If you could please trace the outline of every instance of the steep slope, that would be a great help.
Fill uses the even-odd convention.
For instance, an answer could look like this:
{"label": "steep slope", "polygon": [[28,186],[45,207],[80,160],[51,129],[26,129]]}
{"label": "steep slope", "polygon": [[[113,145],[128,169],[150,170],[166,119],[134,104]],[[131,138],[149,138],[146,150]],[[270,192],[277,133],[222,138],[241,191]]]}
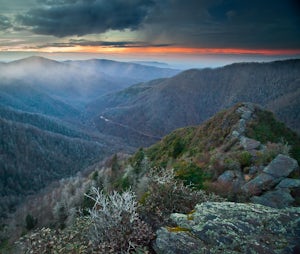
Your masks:
{"label": "steep slope", "polygon": [[0,117],[11,121],[31,125],[40,129],[43,130],[59,134],[73,138],[80,138],[88,140],[91,140],[92,138],[89,134],[79,130],[79,128],[75,128],[71,124],[67,124],[67,123],[54,117],[46,116],[44,114],[36,113],[32,113],[14,109],[10,107],[4,107],[0,106]]}
{"label": "steep slope", "polygon": [[40,113],[45,115],[52,116],[63,119],[67,119],[76,118],[80,116],[80,112],[79,110],[64,102],[59,99],[56,99],[51,95],[39,88],[35,87],[26,81],[13,80],[5,81],[2,80],[0,87],[0,105],[4,106],[8,106],[15,109],[34,113]]}
{"label": "steep slope", "polygon": [[[246,101],[256,103],[266,107],[274,112],[279,118],[296,131],[300,131],[299,106],[299,100],[300,60],[288,60],[268,63],[239,63],[215,69],[189,70],[181,73],[174,77],[141,84],[111,95],[100,98],[89,105],[88,109],[96,115],[95,122],[101,132],[108,123],[99,118],[99,114],[114,122],[127,125],[153,136],[162,136],[175,129],[183,126],[199,124],[220,110],[233,105],[240,101]],[[122,136],[126,131],[122,132],[113,134]]]}
{"label": "steep slope", "polygon": [[[62,231],[42,228],[20,240],[22,250],[40,252],[47,247],[49,241],[44,241],[45,236],[52,241],[51,250],[61,251],[66,242],[71,243],[70,249],[74,250],[79,248],[88,252],[104,250],[102,241],[98,242],[100,234],[108,228],[97,228],[99,234],[94,238],[90,238],[91,229],[95,230],[94,218],[104,218],[101,222],[106,223],[116,214],[126,220],[130,212],[124,215],[120,210],[123,204],[128,208],[129,201],[120,198],[116,199],[117,191],[128,197],[134,190],[139,202],[137,211],[145,227],[147,222],[156,232],[157,237],[150,248],[148,240],[140,250],[150,250],[154,253],[186,253],[213,250],[220,254],[226,251],[237,253],[256,250],[269,253],[274,250],[286,253],[297,250],[299,234],[298,226],[299,218],[299,207],[289,206],[299,206],[300,176],[299,165],[295,159],[300,160],[300,138],[282,123],[277,121],[271,113],[252,103],[240,103],[217,114],[199,126],[181,128],[164,137],[161,141],[146,149],[139,149],[132,157],[117,155],[113,156],[105,162],[98,164],[87,178],[73,179],[60,183],[58,187],[35,201],[29,202],[19,214],[17,222],[24,220],[26,214],[32,214],[33,218],[39,218],[40,214],[37,205],[40,200],[54,201],[56,209],[51,209],[47,202],[43,202],[44,211],[51,215],[54,223],[65,223],[66,218],[71,219],[75,207],[84,209],[94,207],[93,213],[79,218],[69,227]],[[83,193],[90,193],[91,185],[104,190],[94,199],[96,206],[87,196],[83,197]],[[148,226],[138,233],[139,239],[141,235],[147,239],[154,239]],[[114,249],[115,242],[105,244],[105,250]],[[123,234],[118,238],[128,244],[127,234]],[[231,203],[210,192],[216,192],[226,197]],[[132,226],[132,230],[142,229],[133,222],[128,227]],[[113,203],[117,210],[104,210]],[[117,232],[124,229],[124,220],[121,226],[117,224]],[[114,219],[112,224],[116,227]]]}
{"label": "steep slope", "polygon": [[[166,168],[174,171],[177,178],[197,189],[206,189],[220,194],[235,200],[246,200],[250,198],[253,202],[280,208],[293,204],[299,206],[300,174],[299,168],[300,156],[300,137],[282,123],[276,120],[271,112],[264,110],[258,106],[250,103],[240,103],[225,111],[220,112],[199,126],[181,128],[164,137],[161,141],[146,149],[141,149],[128,161],[132,170],[126,173],[127,181],[132,178],[131,183],[137,183],[142,174],[146,174],[149,168]],[[134,172],[140,172],[136,176]]]}
{"label": "steep slope", "polygon": [[73,175],[92,163],[103,158],[110,151],[105,151],[101,143],[91,142],[76,138],[71,138],[63,135],[41,130],[32,126],[10,121],[0,118],[0,154],[1,158],[0,163],[0,173],[1,217],[12,209],[20,202],[22,197],[37,191],[53,181]]}

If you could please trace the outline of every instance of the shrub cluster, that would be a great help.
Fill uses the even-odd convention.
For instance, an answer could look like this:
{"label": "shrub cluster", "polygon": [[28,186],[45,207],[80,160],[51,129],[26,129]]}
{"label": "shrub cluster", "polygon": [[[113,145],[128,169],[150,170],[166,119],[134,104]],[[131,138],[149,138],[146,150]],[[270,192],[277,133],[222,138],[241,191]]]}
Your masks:
{"label": "shrub cluster", "polygon": [[94,200],[95,204],[93,208],[90,210],[91,226],[89,232],[89,237],[93,243],[95,248],[101,253],[130,253],[138,248],[142,246],[147,246],[154,237],[152,230],[148,225],[139,218],[137,211],[137,204],[135,194],[130,190],[120,193],[114,191],[110,195],[106,195],[103,191],[99,191],[97,188],[92,188],[90,198]]}
{"label": "shrub cluster", "polygon": [[209,194],[202,190],[194,190],[188,186],[185,186],[183,182],[179,180],[176,180],[176,176],[173,170],[159,169],[152,169],[149,174],[149,182],[148,191],[144,193],[140,200],[139,212],[144,220],[150,224],[155,229],[156,229],[163,225],[170,223],[169,218],[170,214],[175,212],[184,213],[190,212],[196,204],[208,201],[223,201],[224,199],[214,194]]}

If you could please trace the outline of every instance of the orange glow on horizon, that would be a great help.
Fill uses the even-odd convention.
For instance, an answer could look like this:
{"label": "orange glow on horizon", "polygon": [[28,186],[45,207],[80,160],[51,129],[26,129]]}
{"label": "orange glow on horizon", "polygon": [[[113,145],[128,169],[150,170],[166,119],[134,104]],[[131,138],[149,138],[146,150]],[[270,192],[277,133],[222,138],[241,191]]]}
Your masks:
{"label": "orange glow on horizon", "polygon": [[300,49],[250,49],[228,48],[199,48],[177,47],[115,47],[93,46],[79,46],[67,47],[53,47],[39,48],[39,49],[27,47],[28,48],[15,48],[5,49],[2,51],[24,51],[51,53],[102,53],[107,54],[111,53],[120,54],[159,54],[170,55],[174,54],[193,55],[258,55],[264,55],[268,56],[277,55],[296,55],[300,54]]}

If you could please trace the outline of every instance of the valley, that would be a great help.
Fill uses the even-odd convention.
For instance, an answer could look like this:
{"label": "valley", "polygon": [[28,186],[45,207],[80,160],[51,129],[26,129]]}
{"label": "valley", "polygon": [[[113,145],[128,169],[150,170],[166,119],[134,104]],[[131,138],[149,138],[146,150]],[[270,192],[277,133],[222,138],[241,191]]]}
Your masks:
{"label": "valley", "polygon": [[[0,65],[0,197],[1,247],[18,239],[24,230],[30,234],[31,230],[46,227],[69,230],[75,219],[82,219],[80,213],[89,214],[93,202],[87,198],[94,186],[110,193],[116,190],[121,193],[131,188],[138,199],[141,224],[152,238],[152,232],[170,223],[168,217],[172,212],[189,213],[199,200],[215,202],[253,202],[274,207],[299,206],[299,171],[300,89],[300,59],[262,63],[239,63],[213,69],[194,69],[182,71],[146,65],[105,60],[69,61],[60,62],[38,57],[33,57]],[[255,178],[263,178],[264,170],[276,163],[290,163],[291,170],[265,187],[257,186]],[[282,206],[265,200],[275,194],[282,195]],[[165,193],[170,193],[176,201],[173,208]],[[284,192],[277,188],[289,182]],[[83,232],[88,225],[82,220]],[[164,212],[159,213],[152,206],[156,206]],[[259,188],[259,192],[252,193],[254,187]],[[153,240],[146,236],[145,244]],[[166,248],[156,243],[155,248]],[[86,246],[90,252],[94,246]],[[37,239],[28,239],[31,243]]]}

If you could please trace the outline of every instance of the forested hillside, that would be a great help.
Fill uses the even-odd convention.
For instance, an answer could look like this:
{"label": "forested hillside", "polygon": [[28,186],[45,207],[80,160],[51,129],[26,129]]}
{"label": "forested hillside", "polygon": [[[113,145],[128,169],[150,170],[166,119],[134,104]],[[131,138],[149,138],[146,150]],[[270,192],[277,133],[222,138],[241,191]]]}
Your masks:
{"label": "forested hillside", "polygon": [[92,142],[77,138],[73,138],[52,132],[42,130],[30,125],[14,122],[0,118],[0,154],[1,158],[0,163],[1,170],[0,175],[1,211],[1,217],[14,210],[15,206],[21,202],[25,195],[33,194],[53,181],[76,174],[80,170],[97,161],[103,159],[105,155],[109,154],[109,150],[100,143]]}
{"label": "forested hillside", "polygon": [[[177,128],[192,125],[200,124],[220,110],[231,106],[240,101],[245,101],[259,104],[274,112],[276,116],[296,131],[300,131],[300,99],[299,95],[300,67],[300,60],[288,60],[268,63],[238,63],[215,69],[187,70],[173,77],[144,83],[129,88],[119,92],[103,96],[88,105],[88,110],[94,114],[94,120],[100,132],[108,129],[110,134],[122,136],[126,134],[126,130],[113,132],[113,123],[119,123],[153,136],[162,136]],[[105,121],[104,118],[112,121]]]}

